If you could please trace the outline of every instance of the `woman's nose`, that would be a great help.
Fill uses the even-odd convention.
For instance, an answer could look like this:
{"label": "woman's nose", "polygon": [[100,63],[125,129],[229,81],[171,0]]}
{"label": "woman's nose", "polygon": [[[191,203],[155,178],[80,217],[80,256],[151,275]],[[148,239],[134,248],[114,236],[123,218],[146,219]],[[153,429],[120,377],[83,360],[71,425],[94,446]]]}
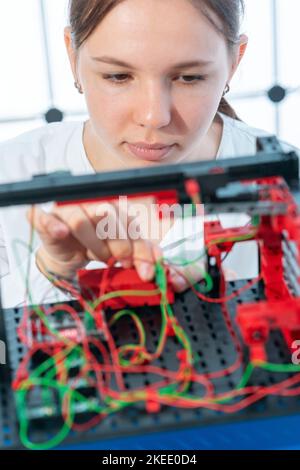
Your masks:
{"label": "woman's nose", "polygon": [[170,94],[162,84],[156,85],[151,84],[141,90],[136,100],[134,112],[134,117],[135,123],[141,126],[151,128],[161,128],[166,126],[170,123],[171,117],[171,99]]}

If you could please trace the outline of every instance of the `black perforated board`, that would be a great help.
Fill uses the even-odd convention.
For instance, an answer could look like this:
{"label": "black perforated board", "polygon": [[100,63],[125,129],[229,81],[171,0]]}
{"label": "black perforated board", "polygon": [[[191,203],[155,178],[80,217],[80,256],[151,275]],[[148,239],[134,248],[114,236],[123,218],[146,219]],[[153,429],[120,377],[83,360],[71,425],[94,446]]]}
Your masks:
{"label": "black perforated board", "polygon": [[[81,433],[71,433],[64,443],[72,443],[97,440],[163,430],[228,422],[271,416],[296,413],[300,413],[300,397],[289,398],[270,396],[263,400],[236,414],[225,414],[204,409],[189,410],[169,407],[165,407],[157,414],[147,414],[141,402],[134,407],[127,408],[106,418],[99,425],[87,432]],[[173,310],[180,324],[188,335],[198,359],[196,369],[200,372],[216,371],[229,366],[235,361],[236,352],[218,304],[208,304],[199,300],[192,291],[177,295]],[[2,383],[1,388],[0,415],[0,448],[20,448],[13,396],[9,386]],[[16,329],[22,314],[22,309],[4,310],[5,326],[12,372],[16,369],[25,350],[16,336]],[[161,317],[159,307],[144,307],[136,310],[143,321],[147,335],[147,346],[150,351],[154,351],[157,344]],[[271,334],[267,348],[269,361],[275,363],[291,363],[291,353],[287,349],[279,331]],[[111,330],[117,345],[136,341],[136,331],[129,318],[126,317],[113,326]],[[175,371],[178,364],[175,352],[180,348],[175,338],[169,338],[162,356],[156,363],[161,366]],[[255,286],[241,294],[239,298],[228,303],[228,309],[234,318],[236,302],[251,302],[261,299],[261,290],[259,286]],[[268,385],[287,378],[287,374],[272,374],[260,369],[253,374],[251,384]],[[35,440],[45,440],[53,430],[55,422],[51,420],[42,420],[36,423],[34,432],[30,436]],[[229,390],[236,386],[240,381],[243,371],[239,370],[229,377],[215,380],[217,392]],[[127,376],[125,382],[128,389],[161,380],[155,376],[139,374]],[[228,293],[240,288],[244,282],[228,284]],[[247,357],[247,350],[245,349],[245,361]],[[195,388],[195,395],[200,392]],[[107,312],[108,318],[111,312]]]}

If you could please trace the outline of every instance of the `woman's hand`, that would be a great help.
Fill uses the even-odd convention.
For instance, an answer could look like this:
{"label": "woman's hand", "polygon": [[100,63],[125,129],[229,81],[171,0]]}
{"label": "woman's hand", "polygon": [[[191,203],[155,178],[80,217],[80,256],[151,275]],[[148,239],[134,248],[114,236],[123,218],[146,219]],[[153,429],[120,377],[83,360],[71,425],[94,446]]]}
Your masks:
{"label": "woman's hand", "polygon": [[[112,257],[121,262],[122,266],[126,268],[135,267],[142,280],[148,281],[154,278],[154,263],[161,256],[161,251],[158,246],[143,238],[142,234],[138,239],[131,239],[127,219],[117,203],[112,203],[103,205],[95,203],[85,203],[78,205],[73,204],[69,205],[56,206],[51,213],[47,213],[33,206],[28,212],[28,219],[39,234],[42,244],[37,253],[37,264],[40,270],[46,275],[48,271],[67,278],[73,278],[77,270],[84,267],[92,260],[98,260],[106,263]],[[123,234],[123,238],[108,239],[100,223],[109,211],[109,222],[115,225],[119,234]]]}
{"label": "woman's hand", "polygon": [[[71,280],[76,275],[76,271],[85,267],[90,261],[95,260],[107,263],[112,256],[125,268],[135,267],[142,280],[147,281],[153,280],[155,272],[154,267],[155,262],[162,257],[162,251],[159,244],[164,235],[171,227],[174,222],[155,218],[151,210],[152,198],[144,198],[128,203],[129,208],[141,203],[144,209],[140,215],[139,222],[143,228],[148,227],[149,234],[146,229],[141,230],[140,238],[132,237],[128,226],[132,220],[117,201],[109,204],[94,203],[72,204],[57,206],[49,213],[43,211],[37,207],[32,207],[28,212],[28,219],[31,224],[38,232],[42,242],[37,252],[36,262],[41,272],[47,276],[47,271]],[[203,271],[196,266],[186,268],[178,267],[174,269],[170,266],[171,281],[175,292],[183,292],[190,286],[186,278],[191,278],[195,281],[201,279]],[[118,237],[109,238],[109,233],[105,233],[101,222],[108,213],[111,226],[116,225]],[[152,233],[159,233],[160,237],[153,239]],[[152,228],[156,223],[156,231]]]}

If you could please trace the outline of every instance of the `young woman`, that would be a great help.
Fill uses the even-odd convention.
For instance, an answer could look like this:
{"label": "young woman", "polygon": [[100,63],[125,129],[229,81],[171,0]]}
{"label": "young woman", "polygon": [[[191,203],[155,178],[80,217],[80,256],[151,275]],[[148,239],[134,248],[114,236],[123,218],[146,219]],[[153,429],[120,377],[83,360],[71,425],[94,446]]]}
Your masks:
{"label": "young woman", "polygon": [[[65,30],[65,41],[78,93],[84,94],[89,115],[88,122],[52,124],[0,145],[2,171],[1,180],[6,182],[29,178],[34,174],[66,169],[75,174],[109,171],[254,154],[256,150],[256,138],[263,132],[251,128],[239,120],[224,98],[229,89],[231,80],[246,50],[247,37],[239,33],[244,0],[70,0],[70,24]],[[148,240],[101,240],[94,229],[98,219],[93,205],[87,205],[83,208],[57,208],[47,211],[39,209],[27,211],[27,217],[39,234],[30,257],[30,271],[25,267],[29,264],[25,243],[16,245],[16,239],[28,243],[30,230],[26,217],[27,208],[14,208],[2,212],[0,221],[3,240],[1,246],[2,293],[8,305],[17,305],[25,300],[25,288],[21,278],[28,275],[28,282],[32,287],[32,301],[47,300],[47,292],[53,289],[47,278],[49,272],[68,278],[73,278],[78,268],[86,267],[91,260],[106,262],[112,255],[125,266],[135,265],[142,279],[152,279],[154,275],[153,261],[159,254],[155,244]],[[257,269],[256,245],[250,242],[247,248],[236,247],[226,261],[229,267],[240,270],[243,277],[243,263],[254,276]],[[173,282],[178,291],[187,287],[182,278],[174,273]],[[118,218],[122,225],[122,212]]]}

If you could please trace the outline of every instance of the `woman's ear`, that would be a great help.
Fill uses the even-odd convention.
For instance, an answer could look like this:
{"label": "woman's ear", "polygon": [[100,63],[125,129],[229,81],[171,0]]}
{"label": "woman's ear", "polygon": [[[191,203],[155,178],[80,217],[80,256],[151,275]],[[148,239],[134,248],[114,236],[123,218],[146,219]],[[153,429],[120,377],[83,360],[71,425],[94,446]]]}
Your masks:
{"label": "woman's ear", "polygon": [[232,64],[231,71],[229,79],[229,83],[230,82],[238,67],[246,51],[248,43],[248,36],[244,34],[243,33],[240,37],[239,42],[236,48],[234,55],[234,59]]}
{"label": "woman's ear", "polygon": [[76,61],[77,57],[76,56],[76,52],[74,46],[70,27],[65,27],[64,32],[64,39],[69,59],[73,74],[75,81],[76,79]]}
{"label": "woman's ear", "polygon": [[242,59],[246,51],[248,43],[248,36],[244,34],[243,33],[240,37],[239,48],[238,57],[238,61],[237,66],[238,66]]}

